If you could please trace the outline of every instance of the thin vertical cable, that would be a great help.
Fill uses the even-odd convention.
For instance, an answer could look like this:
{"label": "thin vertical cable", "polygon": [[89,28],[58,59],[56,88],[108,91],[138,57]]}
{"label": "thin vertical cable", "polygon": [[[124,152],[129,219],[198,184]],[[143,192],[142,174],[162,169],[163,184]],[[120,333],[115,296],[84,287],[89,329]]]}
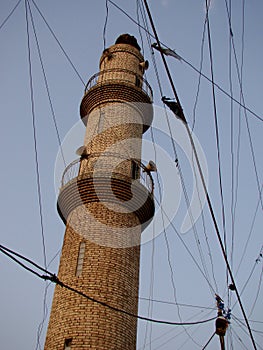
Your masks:
{"label": "thin vertical cable", "polygon": [[42,201],[40,181],[39,165],[37,144],[36,125],[35,111],[34,96],[33,82],[32,69],[31,55],[30,40],[29,23],[28,16],[28,2],[29,1],[25,0],[25,10],[26,22],[27,44],[28,53],[29,75],[30,92],[31,106],[32,121],[33,133],[34,148],[35,158],[35,165],[37,185],[38,201],[40,221],[41,230],[42,244],[44,264],[45,268],[47,268],[46,250],[44,232],[43,216]]}
{"label": "thin vertical cable", "polygon": [[106,14],[104,25],[103,32],[103,39],[104,51],[106,48],[106,33],[107,27],[108,17],[109,13],[108,0],[105,0]]}
{"label": "thin vertical cable", "polygon": [[[177,102],[180,114],[183,116],[182,120],[186,128],[194,153],[200,175],[202,183],[206,196],[207,202],[216,233],[223,256],[233,284],[235,285],[235,280],[226,254],[215,215],[209,195],[207,189],[202,170],[197,153],[195,145],[193,140],[192,135],[184,115],[184,113],[172,78],[163,52],[161,50],[161,55],[166,71],[169,80],[175,97]],[[238,301],[249,332],[250,337],[254,348],[256,350],[256,346],[254,338],[241,300],[237,287],[235,290]],[[160,42],[151,14],[147,1],[148,0],[144,0],[144,2],[150,21],[157,43],[158,47],[161,48]]]}

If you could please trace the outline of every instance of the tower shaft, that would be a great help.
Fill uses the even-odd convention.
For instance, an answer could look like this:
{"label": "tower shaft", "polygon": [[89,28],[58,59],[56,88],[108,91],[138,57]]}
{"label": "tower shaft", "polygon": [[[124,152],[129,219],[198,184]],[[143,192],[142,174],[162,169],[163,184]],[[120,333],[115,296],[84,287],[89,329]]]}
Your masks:
{"label": "tower shaft", "polygon": [[[58,274],[59,279],[71,287],[113,307],[136,315],[138,311],[138,304],[140,245],[141,232],[151,220],[154,213],[152,177],[146,171],[142,179],[141,148],[142,133],[149,127],[152,119],[151,90],[148,84],[143,78],[143,69],[141,65],[144,61],[135,38],[126,34],[119,37],[114,45],[104,51],[100,61],[100,72],[93,76],[87,85],[80,109],[81,116],[86,128],[86,134],[80,160],[72,163],[65,169],[58,201],[58,212],[66,225],[66,229]],[[45,350],[66,349],[107,349],[132,350],[136,349],[137,319],[119,311],[115,311],[93,301],[84,298],[78,294],[56,285],[45,346]],[[150,187],[145,181],[148,177]]]}

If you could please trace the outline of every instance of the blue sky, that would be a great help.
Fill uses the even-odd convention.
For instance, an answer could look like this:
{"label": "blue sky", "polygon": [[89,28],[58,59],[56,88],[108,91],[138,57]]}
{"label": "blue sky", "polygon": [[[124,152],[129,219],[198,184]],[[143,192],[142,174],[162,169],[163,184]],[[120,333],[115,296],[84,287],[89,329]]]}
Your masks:
{"label": "blue sky", "polygon": [[[43,254],[38,204],[29,81],[25,5],[23,0],[0,31],[1,53],[0,57],[1,127],[0,133],[2,169],[1,174],[1,243],[43,265]],[[244,110],[223,93],[216,88],[216,101],[218,120],[223,190],[225,207],[227,244],[230,259],[232,250],[232,197],[237,195],[233,252],[231,263],[238,288],[240,292],[253,271],[241,297],[253,329],[263,332],[262,321],[262,290],[260,288],[263,259],[258,260],[262,245],[262,209],[259,199],[256,169],[260,186],[262,185],[262,122],[249,112],[245,115]],[[140,296],[170,303],[140,301],[139,314],[170,321],[187,320],[197,321],[216,316],[215,302],[209,286],[171,226],[154,240],[142,245]],[[167,59],[188,123],[192,126],[199,75],[185,61],[200,69],[201,43],[205,17],[205,2],[193,0],[182,1],[152,0],[150,6],[160,40],[179,54],[184,60]],[[93,1],[46,0],[36,2],[84,82],[99,70],[98,65],[103,46],[103,32],[106,16],[105,0]],[[21,349],[42,349],[48,317],[45,321],[39,347],[37,343],[38,327],[43,318],[43,303],[45,283],[22,269],[1,254],[0,259],[1,289],[0,337],[3,348],[10,350]],[[64,226],[56,211],[57,179],[60,175],[54,171],[59,148],[31,26],[30,34],[37,140],[47,261],[51,260],[60,249],[63,240]],[[79,121],[79,106],[84,90],[83,84],[71,66],[34,6],[30,1],[61,140],[69,135],[64,144],[67,163],[73,160],[75,149],[83,143],[84,128]],[[240,70],[242,59],[242,29],[244,24],[242,87],[246,106],[262,118],[263,54],[261,40],[263,33],[262,17],[263,5],[260,0],[232,2],[231,21],[236,55]],[[146,78],[153,88],[155,109],[155,143],[168,154],[169,167],[162,163],[160,153],[155,160],[162,180],[171,194],[163,205],[174,212],[173,224],[179,232],[188,207],[182,194],[177,212],[173,209],[178,200],[179,189],[169,171],[174,159],[173,148],[169,137],[159,131],[160,127],[168,131],[151,55],[144,31],[141,40],[138,27],[108,1],[108,19],[105,32],[106,47],[112,45],[119,35],[126,32],[136,36],[150,65]],[[206,237],[201,216],[196,223],[198,238],[192,229],[180,236],[198,262],[203,272],[200,254],[201,249],[211,284],[233,310],[233,315],[244,322],[234,294],[228,297],[225,265],[206,204],[203,211]],[[201,77],[196,109],[194,133],[203,150],[208,166],[209,190],[221,233],[222,221],[211,83]],[[234,98],[240,100],[240,90],[233,49],[229,50],[229,30],[226,3],[230,6],[231,1],[212,0],[209,14],[212,44],[215,82],[229,93],[231,80]],[[182,327],[153,325],[139,322],[138,333],[138,349],[201,349],[214,331],[214,322],[188,328],[188,335]],[[226,339],[228,349],[253,348],[244,328],[233,318]],[[189,198],[194,188],[192,169],[184,149],[179,144],[178,153]],[[159,54],[154,52],[163,92],[166,96],[173,97]],[[0,25],[16,4],[13,0],[2,0],[0,4]],[[136,2],[115,0],[117,4],[137,21]],[[210,63],[206,31],[203,55],[203,73],[210,77]],[[167,113],[173,129],[173,137],[178,140],[179,125],[172,114]],[[144,146],[144,160],[154,159],[154,150]],[[219,341],[215,336],[207,349],[219,349]],[[53,289],[52,285],[48,289],[47,304],[50,311]],[[233,129],[232,143],[234,177],[232,176],[231,139],[231,117]],[[56,272],[58,268],[58,257],[49,266],[50,270]],[[260,348],[262,333],[255,332],[254,336]],[[145,133],[145,140],[151,143],[151,132]],[[147,234],[154,234],[152,225]],[[242,21],[242,6],[243,2],[245,11]],[[176,301],[181,306],[171,305]],[[250,313],[256,299],[254,311]]]}

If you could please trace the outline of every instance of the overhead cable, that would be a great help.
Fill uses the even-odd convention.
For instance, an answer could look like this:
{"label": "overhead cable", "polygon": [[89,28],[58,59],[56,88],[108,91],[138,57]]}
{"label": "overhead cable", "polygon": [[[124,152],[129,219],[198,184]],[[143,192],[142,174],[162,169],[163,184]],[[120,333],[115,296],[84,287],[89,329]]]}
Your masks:
{"label": "overhead cable", "polygon": [[59,146],[61,151],[61,155],[65,166],[66,168],[66,162],[64,154],[62,147],[62,144],[57,122],[55,112],[52,101],[48,83],[47,76],[45,70],[44,64],[40,48],[39,40],[38,39],[35,25],[34,20],[31,9],[30,2],[28,2],[28,6],[32,25],[34,35],[37,47],[37,50],[41,67],[43,75],[45,87],[46,89],[49,103],[52,117],[56,133]]}
{"label": "overhead cable", "polygon": [[202,350],[206,349],[209,344],[213,338],[216,333],[214,332],[207,342],[202,349]]}
{"label": "overhead cable", "polygon": [[[185,63],[204,78],[214,85],[215,86],[224,94],[228,97],[232,99],[232,100],[250,113],[259,120],[263,122],[263,118],[253,111],[248,107],[242,104],[241,102],[234,98],[226,91],[216,83],[211,81],[211,79],[198,69],[196,67],[181,56],[180,55],[181,61]],[[156,37],[152,34],[145,28],[136,21],[126,12],[113,1],[112,0],[108,0],[108,2],[109,2],[124,14],[134,23],[139,26],[153,38],[155,38]],[[162,42],[160,42],[161,45],[168,49],[170,49],[169,47]]]}
{"label": "overhead cable", "polygon": [[18,6],[22,0],[19,0],[9,14],[4,20],[1,24],[0,27],[0,31],[6,23],[15,11]]}
{"label": "overhead cable", "polygon": [[[219,229],[210,197],[208,193],[201,166],[199,160],[191,132],[187,123],[185,119],[184,113],[172,78],[170,72],[169,68],[166,61],[165,56],[162,52],[160,52],[167,74],[169,80],[179,109],[180,114],[182,113],[184,117],[185,122],[184,124],[186,128],[194,153],[202,183],[205,192],[208,205],[214,225],[221,250],[229,273],[232,283],[236,286],[234,278],[224,247],[221,237]],[[237,287],[235,290],[240,307],[244,318],[246,322],[254,349],[256,350],[256,344],[246,315]],[[161,47],[159,39],[151,14],[147,1],[148,0],[144,0],[144,2],[149,18],[154,34],[156,40],[159,47]]]}
{"label": "overhead cable", "polygon": [[[189,322],[177,322],[161,320],[146,317],[134,314],[130,312],[113,306],[103,301],[94,298],[81,291],[78,290],[66,284],[57,277],[56,275],[45,269],[31,260],[0,244],[0,251],[7,256],[17,263],[22,267],[28,271],[32,273],[38,277],[44,280],[50,281],[55,284],[81,296],[88,300],[103,306],[114,311],[124,314],[131,317],[145,321],[161,324],[171,325],[176,326],[188,326],[201,324],[209,322],[215,320],[216,316],[211,318],[199,321]],[[31,268],[22,263],[16,258],[12,255],[14,255],[34,266],[41,271],[46,273],[42,275]]]}
{"label": "overhead cable", "polygon": [[42,244],[44,264],[45,268],[47,267],[46,248],[45,244],[44,229],[43,217],[42,198],[40,180],[39,162],[38,157],[37,135],[36,128],[35,104],[34,99],[33,79],[32,70],[31,54],[30,39],[29,25],[28,10],[28,0],[25,0],[25,14],[26,22],[27,44],[28,55],[29,75],[30,95],[31,111],[32,117],[33,139],[34,144],[35,162],[36,177],[37,187],[38,203],[40,220],[41,232]]}
{"label": "overhead cable", "polygon": [[73,69],[84,86],[86,85],[86,84],[82,78],[80,74],[77,70],[75,66],[66,52],[59,40],[50,26],[42,13],[37,5],[34,0],[32,0],[32,2],[40,15],[42,18],[47,27],[57,43],[60,48],[68,61]]}
{"label": "overhead cable", "polygon": [[[216,141],[217,157],[218,169],[219,185],[219,189],[221,201],[221,206],[222,224],[223,228],[224,246],[225,252],[227,256],[227,248],[226,225],[226,221],[225,208],[223,190],[222,178],[221,159],[219,131],[216,100],[215,87],[212,83],[212,91],[213,105],[214,117],[215,131]],[[214,82],[214,68],[212,48],[212,43],[210,27],[209,13],[209,9],[210,3],[206,0],[206,21],[207,29],[208,43],[210,63],[211,80]],[[226,270],[227,286],[228,284],[228,273]]]}

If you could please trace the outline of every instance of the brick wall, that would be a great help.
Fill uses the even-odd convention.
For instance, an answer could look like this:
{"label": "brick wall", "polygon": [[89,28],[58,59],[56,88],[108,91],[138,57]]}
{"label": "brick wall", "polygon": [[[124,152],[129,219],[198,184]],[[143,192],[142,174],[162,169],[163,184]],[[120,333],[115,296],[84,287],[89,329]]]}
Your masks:
{"label": "brick wall", "polygon": [[[100,71],[109,70],[105,75],[99,75],[95,86],[93,85],[83,98],[81,105],[81,117],[86,118],[87,128],[84,144],[87,148],[88,158],[82,160],[78,177],[62,188],[58,202],[60,215],[66,223],[66,228],[58,275],[61,281],[97,300],[104,302],[114,307],[136,314],[138,310],[139,271],[140,255],[140,239],[142,226],[145,222],[143,216],[151,219],[154,209],[153,200],[147,189],[137,186],[134,204],[140,201],[142,195],[147,200],[142,210],[126,203],[132,198],[131,186],[132,180],[132,158],[141,158],[141,134],[147,129],[152,118],[151,98],[142,90],[135,77],[142,77],[143,73],[139,65],[144,59],[136,48],[127,44],[118,44],[112,46],[103,53],[100,62]],[[94,349],[136,350],[137,319],[93,302],[60,286],[56,285],[45,345],[45,350],[63,350],[67,339],[71,349],[79,350],[86,349]],[[100,177],[99,188],[103,191],[101,196],[95,193],[96,176]],[[129,102],[145,102],[149,108],[134,105]],[[107,194],[111,189],[117,200],[110,201]],[[108,182],[114,172],[115,181]],[[108,79],[112,79],[114,84],[108,84]],[[85,174],[90,175],[85,181]]]}
{"label": "brick wall", "polygon": [[[121,245],[125,239],[128,246],[131,242],[139,244],[140,239],[140,227],[137,217],[133,214],[129,214],[129,220],[133,220],[137,225],[133,230],[133,236],[129,235],[125,227],[118,230],[118,234],[112,237],[111,229],[105,229],[106,226],[95,220],[87,220],[86,216],[81,217],[81,212],[79,209],[72,214],[66,229],[58,276],[62,281],[94,298],[105,302],[111,305],[136,314],[138,296],[140,245],[125,248],[102,246],[103,241],[105,245],[116,244],[119,236]],[[120,349],[136,349],[136,335],[137,321],[133,318],[106,308],[56,285],[45,348],[46,350],[55,349],[63,349],[65,339],[72,338],[72,349]],[[76,278],[76,271],[80,241],[85,241],[85,252],[83,268],[80,276]],[[114,226],[114,221],[119,221],[117,214],[114,218],[103,217],[103,221]],[[91,210],[97,213],[101,211],[100,203],[94,203]],[[91,232],[88,238],[84,236],[82,232]],[[97,239],[101,244],[93,243]],[[105,240],[100,236],[105,235]]]}

